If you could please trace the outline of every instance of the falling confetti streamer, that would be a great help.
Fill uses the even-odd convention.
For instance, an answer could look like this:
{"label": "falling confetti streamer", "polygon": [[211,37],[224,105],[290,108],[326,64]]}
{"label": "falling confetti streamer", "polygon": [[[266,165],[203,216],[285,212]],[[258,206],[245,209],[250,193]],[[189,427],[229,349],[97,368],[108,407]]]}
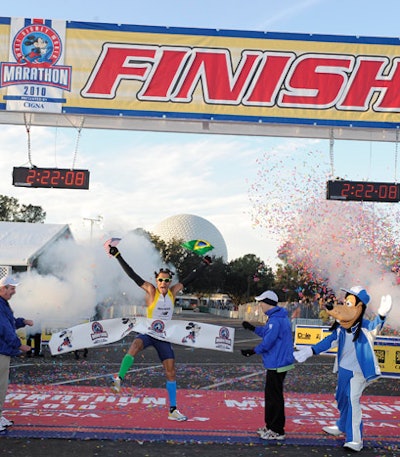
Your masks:
{"label": "falling confetti streamer", "polygon": [[[291,266],[310,273],[310,280],[325,282],[336,292],[345,285],[362,284],[368,289],[374,299],[370,310],[376,310],[379,304],[380,296],[388,293],[400,299],[400,290],[398,286],[400,274],[400,239],[399,226],[400,212],[397,206],[390,203],[332,201],[326,199],[326,182],[329,178],[329,164],[323,159],[324,153],[317,151],[306,151],[299,148],[286,153],[278,150],[267,151],[258,162],[258,175],[249,188],[249,196],[252,206],[252,218],[254,226],[280,243],[279,256]],[[395,319],[395,312],[389,317],[393,325]]]}

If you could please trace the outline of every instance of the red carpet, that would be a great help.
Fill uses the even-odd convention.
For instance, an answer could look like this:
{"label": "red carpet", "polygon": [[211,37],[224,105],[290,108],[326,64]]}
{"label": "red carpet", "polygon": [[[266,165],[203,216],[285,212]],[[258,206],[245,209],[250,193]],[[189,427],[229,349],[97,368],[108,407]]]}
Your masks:
{"label": "red carpet", "polygon": [[[190,419],[184,423],[167,420],[166,392],[162,389],[124,389],[122,394],[114,395],[107,388],[93,387],[25,385],[10,385],[3,414],[16,423],[4,433],[10,437],[86,439],[119,439],[145,441],[163,441],[221,443],[260,443],[254,430],[263,425],[263,392],[229,391],[178,390],[178,408]],[[315,395],[286,393],[286,411],[287,419],[285,444],[327,445],[342,446],[343,438],[330,437],[321,431],[322,426],[333,423],[338,415],[331,395]],[[363,397],[364,436],[365,445],[377,443],[398,447],[400,424],[400,397]]]}

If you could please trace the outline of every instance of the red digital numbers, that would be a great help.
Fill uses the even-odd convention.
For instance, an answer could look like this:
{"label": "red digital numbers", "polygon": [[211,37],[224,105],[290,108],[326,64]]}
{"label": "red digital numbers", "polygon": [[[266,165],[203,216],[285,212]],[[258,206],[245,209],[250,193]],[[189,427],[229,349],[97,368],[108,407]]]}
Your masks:
{"label": "red digital numbers", "polygon": [[39,168],[35,167],[31,168],[21,167],[14,167],[13,174],[13,185],[21,187],[50,188],[79,189],[89,189],[89,171],[85,170],[45,168]]}
{"label": "red digital numbers", "polygon": [[41,184],[46,186],[50,184],[50,180],[51,174],[50,170],[43,170],[40,178],[40,182]]}
{"label": "red digital numbers", "polygon": [[35,181],[36,172],[35,169],[29,169],[26,179],[26,183],[32,185]]}
{"label": "red digital numbers", "polygon": [[341,180],[333,180],[327,182],[327,199],[334,200],[348,201],[393,202],[400,202],[400,184],[394,183],[366,182]]}
{"label": "red digital numbers", "polygon": [[83,185],[85,178],[85,173],[81,171],[78,171],[76,174],[75,178],[75,182],[77,186],[79,186]]}
{"label": "red digital numbers", "polygon": [[398,200],[400,196],[399,193],[399,189],[398,185],[390,185],[389,188],[389,198],[394,200]]}
{"label": "red digital numbers", "polygon": [[349,195],[350,188],[350,184],[348,183],[344,183],[342,187],[341,194],[341,196],[347,198]]}
{"label": "red digital numbers", "polygon": [[70,171],[69,171],[65,173],[65,183],[67,186],[71,186],[74,185],[74,179],[75,175],[74,172]]}
{"label": "red digital numbers", "polygon": [[366,199],[370,199],[373,198],[374,186],[373,184],[366,184],[365,197]]}
{"label": "red digital numbers", "polygon": [[364,194],[364,184],[360,183],[357,183],[355,193],[355,197],[361,199],[363,198]]}
{"label": "red digital numbers", "polygon": [[52,176],[50,182],[51,185],[53,186],[57,186],[60,182],[61,172],[58,170],[53,170]]}
{"label": "red digital numbers", "polygon": [[384,199],[396,200],[398,197],[398,189],[396,185],[380,185],[379,188],[379,198]]}

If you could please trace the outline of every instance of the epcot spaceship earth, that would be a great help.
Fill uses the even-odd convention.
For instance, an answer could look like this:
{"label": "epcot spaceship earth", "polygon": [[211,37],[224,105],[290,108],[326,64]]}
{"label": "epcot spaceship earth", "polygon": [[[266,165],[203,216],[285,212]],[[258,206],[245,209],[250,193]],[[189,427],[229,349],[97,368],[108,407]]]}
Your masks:
{"label": "epcot spaceship earth", "polygon": [[209,254],[218,258],[220,256],[225,263],[228,257],[226,244],[222,235],[216,227],[209,221],[201,217],[188,214],[181,214],[166,218],[158,224],[152,232],[167,242],[173,239],[181,240],[185,242],[197,239],[207,241],[215,247]]}

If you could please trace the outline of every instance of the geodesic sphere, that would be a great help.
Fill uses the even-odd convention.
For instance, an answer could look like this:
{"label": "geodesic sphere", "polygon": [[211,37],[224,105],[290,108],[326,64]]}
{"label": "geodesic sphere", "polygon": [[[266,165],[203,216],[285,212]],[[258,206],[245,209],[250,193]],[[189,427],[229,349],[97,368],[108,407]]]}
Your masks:
{"label": "geodesic sphere", "polygon": [[167,242],[173,239],[179,239],[185,242],[197,239],[208,241],[215,248],[211,251],[209,251],[208,255],[222,258],[225,263],[228,257],[226,244],[219,230],[209,221],[201,217],[189,214],[181,214],[166,218],[158,224],[153,231],[154,234],[158,236],[163,240]]}

